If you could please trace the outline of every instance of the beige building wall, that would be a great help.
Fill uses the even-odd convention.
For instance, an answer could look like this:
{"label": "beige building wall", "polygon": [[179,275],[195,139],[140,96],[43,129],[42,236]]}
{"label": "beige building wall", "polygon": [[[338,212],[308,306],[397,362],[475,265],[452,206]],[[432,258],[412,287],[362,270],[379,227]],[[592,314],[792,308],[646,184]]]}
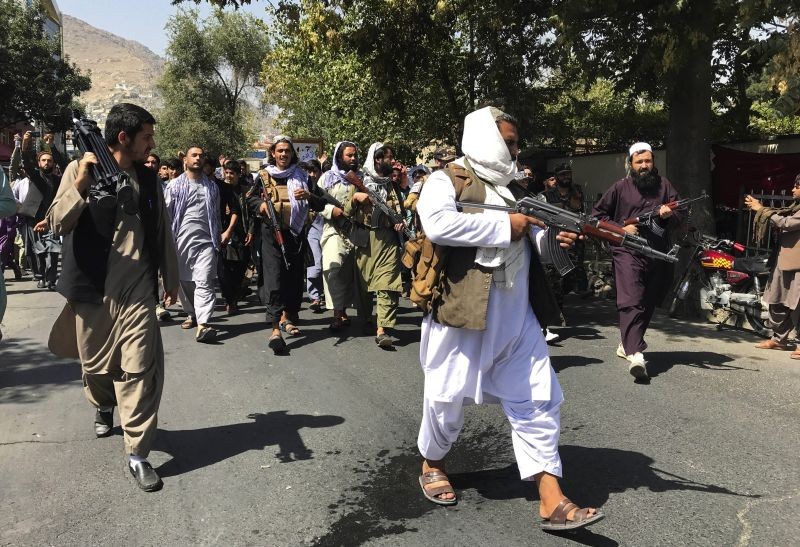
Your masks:
{"label": "beige building wall", "polygon": [[[570,163],[573,171],[573,182],[581,185],[587,198],[593,199],[604,192],[615,182],[625,176],[626,172],[625,163],[626,153],[601,153],[597,154],[548,159],[547,168],[551,172],[562,163]],[[655,150],[655,162],[659,173],[666,176],[666,155],[664,150]]]}

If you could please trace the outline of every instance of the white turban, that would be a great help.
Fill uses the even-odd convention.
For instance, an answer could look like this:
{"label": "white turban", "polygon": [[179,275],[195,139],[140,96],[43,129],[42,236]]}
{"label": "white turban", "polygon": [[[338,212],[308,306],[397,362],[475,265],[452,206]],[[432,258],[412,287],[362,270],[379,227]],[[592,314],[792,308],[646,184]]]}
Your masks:
{"label": "white turban", "polygon": [[648,143],[642,142],[637,142],[632,145],[629,149],[629,157],[631,157],[635,154],[642,153],[640,152],[648,151],[652,153],[652,148]]}
{"label": "white turban", "polygon": [[364,164],[362,168],[365,174],[374,178],[379,178],[380,175],[375,171],[374,164],[374,158],[376,150],[383,147],[384,143],[380,142],[374,142],[370,147],[367,154]]}
{"label": "white turban", "polygon": [[477,175],[490,183],[505,186],[513,179],[517,169],[516,163],[511,157],[508,148],[499,131],[492,113],[492,107],[486,107],[468,114],[465,118],[462,142],[462,150]]}

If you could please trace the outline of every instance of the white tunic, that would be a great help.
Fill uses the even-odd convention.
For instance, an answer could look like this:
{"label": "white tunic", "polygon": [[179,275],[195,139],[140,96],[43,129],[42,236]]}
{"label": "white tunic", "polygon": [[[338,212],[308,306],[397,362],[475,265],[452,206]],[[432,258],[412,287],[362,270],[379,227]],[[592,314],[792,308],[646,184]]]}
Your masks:
{"label": "white tunic", "polygon": [[[483,331],[442,326],[429,315],[423,320],[419,358],[425,374],[425,397],[430,400],[448,402],[470,399],[476,403],[504,401],[561,401],[562,393],[550,363],[547,347],[528,297],[528,268],[522,268],[516,273],[513,289],[500,288],[493,284],[490,290],[486,327]],[[417,208],[425,233],[434,243],[450,246],[507,248],[510,244],[510,218],[504,213],[462,214],[455,207],[455,189],[447,175],[436,171],[427,181]],[[545,232],[535,227],[530,234],[538,246]],[[530,257],[530,244],[525,244],[524,249],[526,264]]]}

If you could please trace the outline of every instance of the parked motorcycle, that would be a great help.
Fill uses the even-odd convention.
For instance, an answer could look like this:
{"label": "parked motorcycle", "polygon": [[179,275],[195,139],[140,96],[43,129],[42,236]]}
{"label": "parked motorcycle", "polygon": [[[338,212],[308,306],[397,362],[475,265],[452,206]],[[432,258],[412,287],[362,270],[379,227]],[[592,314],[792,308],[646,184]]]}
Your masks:
{"label": "parked motorcycle", "polygon": [[670,316],[675,317],[680,308],[697,308],[691,304],[696,303],[709,321],[723,325],[742,326],[745,319],[756,333],[767,338],[773,334],[767,323],[767,307],[760,301],[769,276],[768,255],[759,255],[751,257],[741,256],[747,250],[744,245],[730,240],[710,238],[690,228],[686,243],[692,248],[691,257],[677,283],[669,310]]}

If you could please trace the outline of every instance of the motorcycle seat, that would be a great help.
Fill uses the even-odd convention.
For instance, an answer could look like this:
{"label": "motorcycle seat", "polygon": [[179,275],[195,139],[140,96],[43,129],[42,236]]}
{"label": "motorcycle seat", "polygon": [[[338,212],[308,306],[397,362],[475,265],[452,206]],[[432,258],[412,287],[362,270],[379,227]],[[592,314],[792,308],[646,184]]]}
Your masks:
{"label": "motorcycle seat", "polygon": [[737,271],[756,274],[761,273],[765,273],[769,271],[768,264],[768,257],[764,256],[765,257],[742,257],[734,259],[733,269]]}

